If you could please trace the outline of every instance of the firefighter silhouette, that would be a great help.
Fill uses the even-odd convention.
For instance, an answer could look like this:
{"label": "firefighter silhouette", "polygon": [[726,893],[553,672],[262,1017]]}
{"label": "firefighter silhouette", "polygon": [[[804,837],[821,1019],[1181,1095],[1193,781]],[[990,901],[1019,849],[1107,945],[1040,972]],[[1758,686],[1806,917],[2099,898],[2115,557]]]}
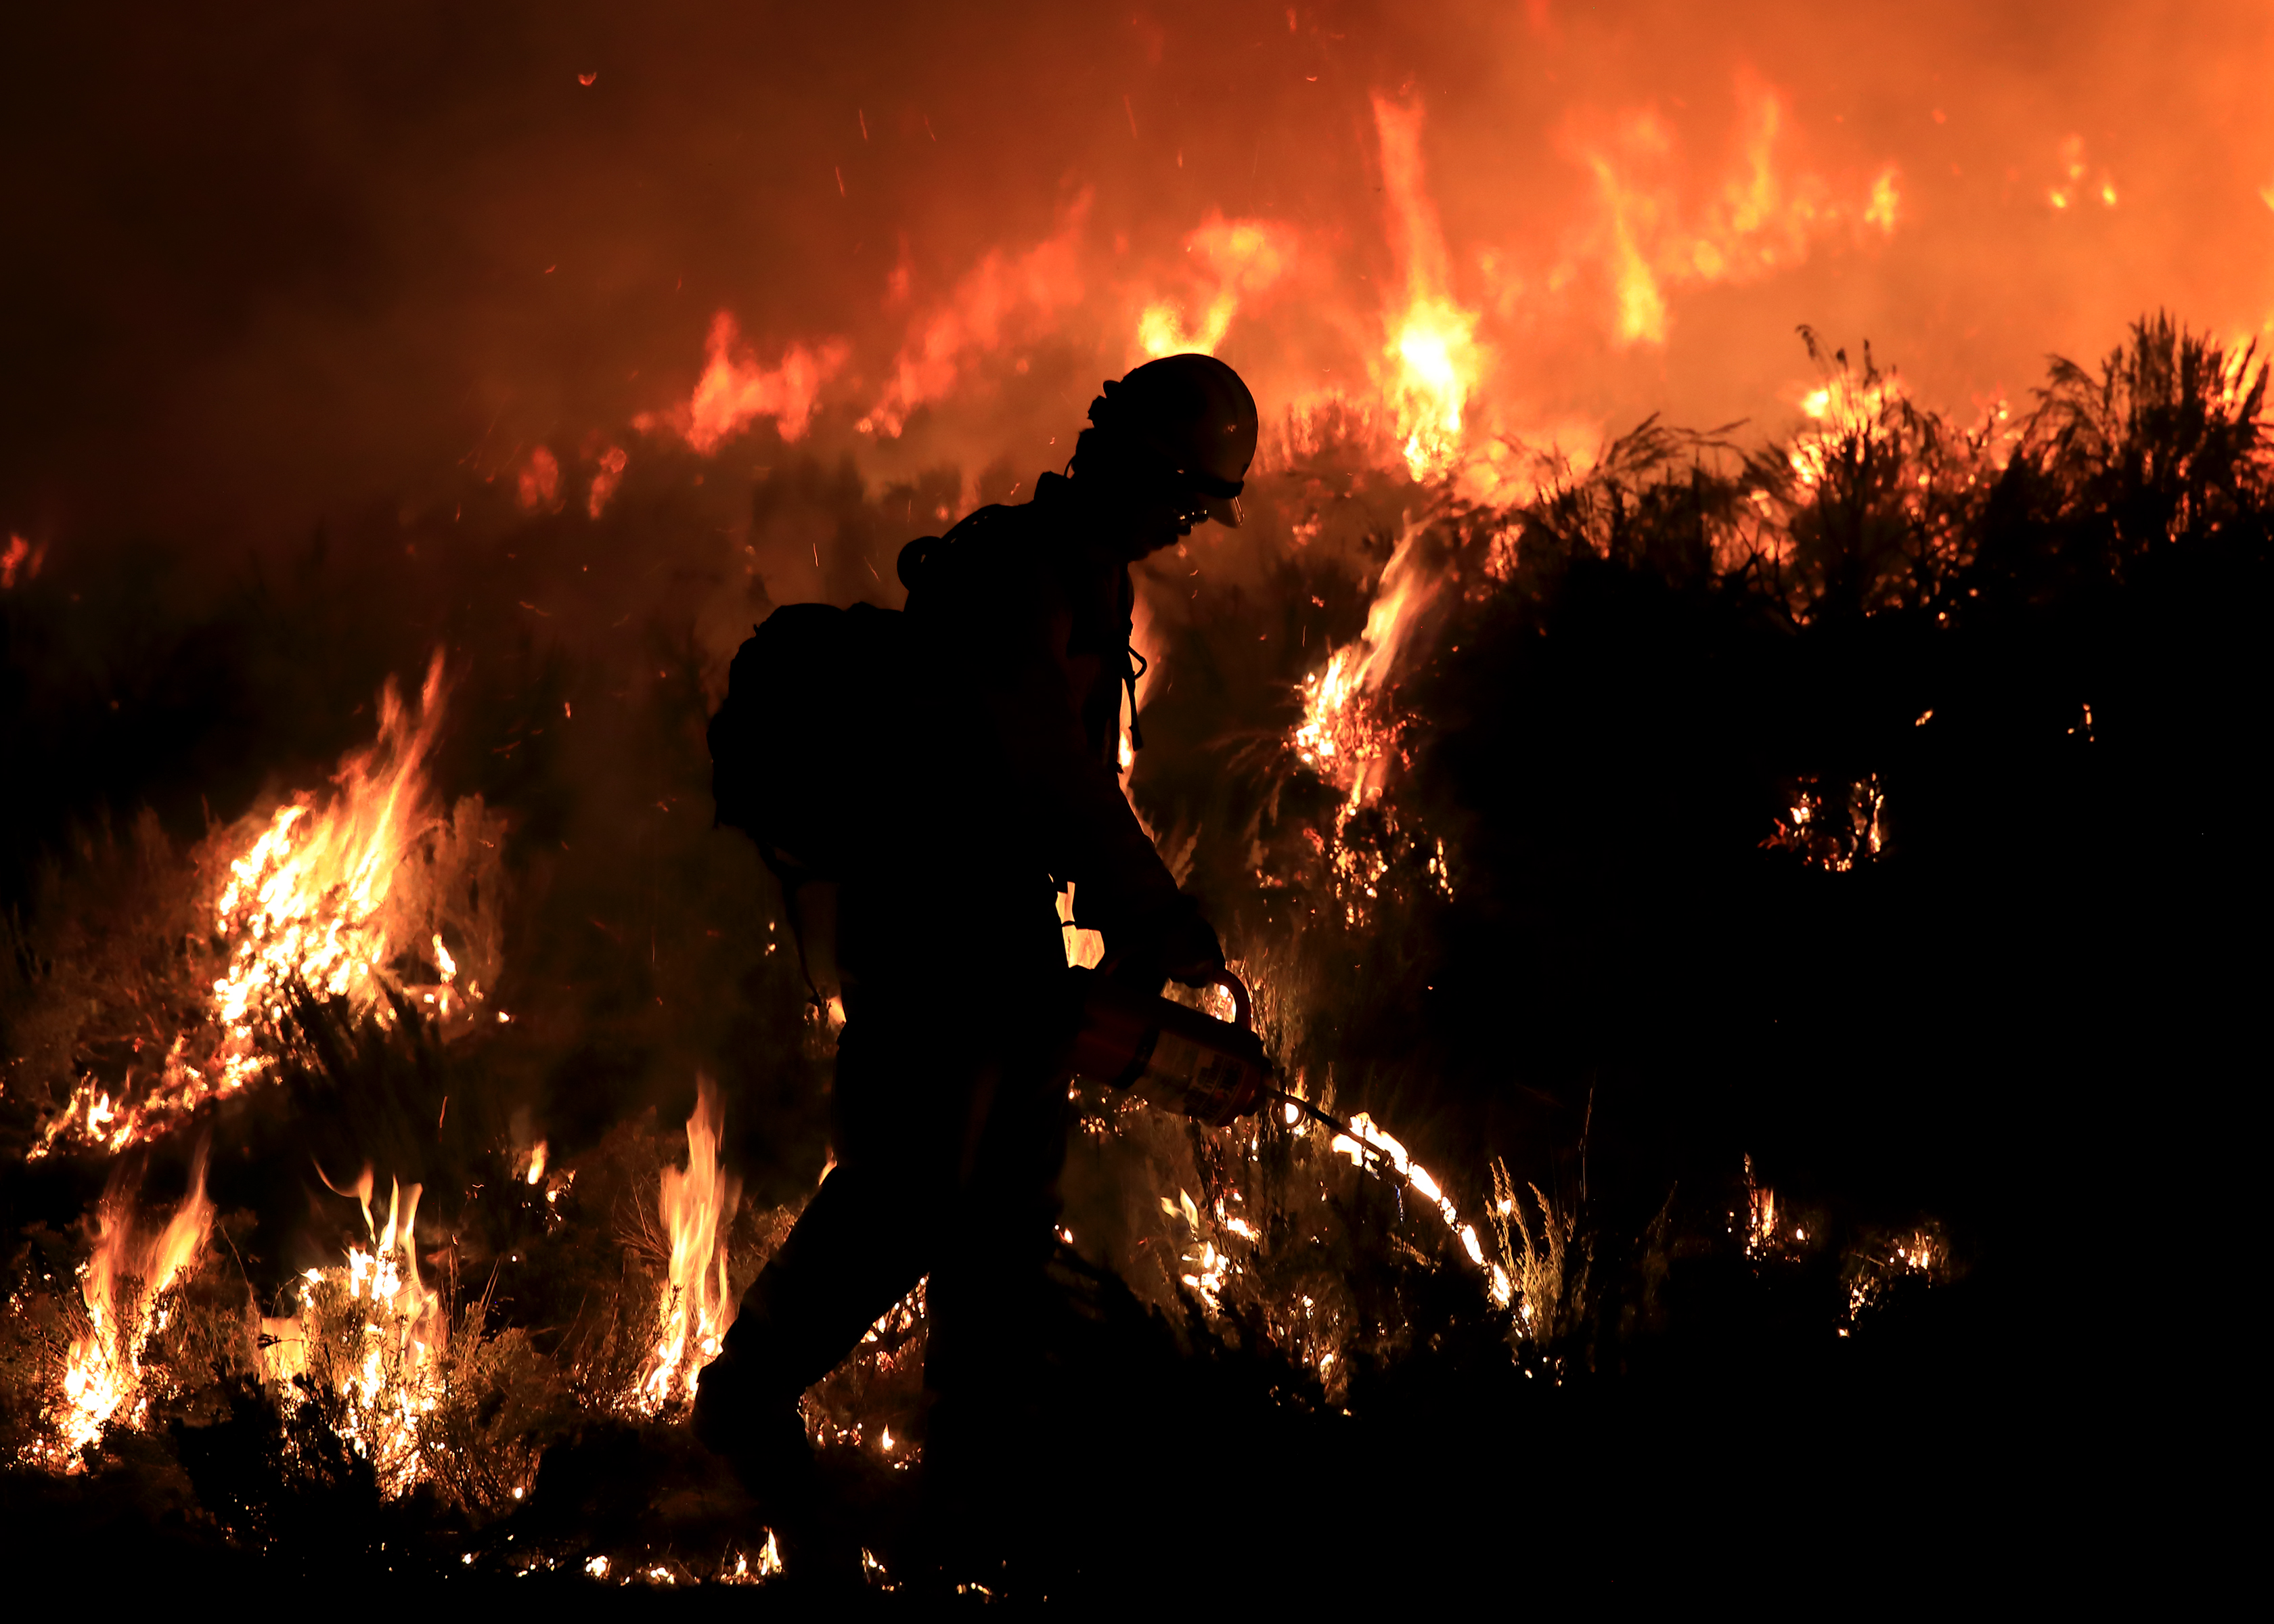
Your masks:
{"label": "firefighter silhouette", "polygon": [[836,832],[843,848],[823,879],[759,837],[785,885],[809,975],[823,991],[840,989],[844,1015],[831,1104],[834,1166],[744,1300],[720,1355],[702,1374],[694,1415],[697,1434],[764,1497],[795,1501],[813,1472],[797,1403],[927,1274],[931,1458],[938,1464],[958,1426],[999,1428],[1023,1401],[1047,1299],[1069,1115],[1061,1054],[1073,1025],[1057,892],[1072,881],[1079,924],[1102,931],[1111,973],[1156,992],[1167,979],[1203,986],[1224,970],[1217,935],[1173,880],[1118,786],[1121,695],[1135,694],[1131,564],[1177,542],[1203,521],[1239,524],[1239,496],[1258,440],[1257,408],[1235,371],[1209,356],[1156,359],[1103,387],[1065,476],[1043,474],[1028,504],[989,507],[901,552],[903,668],[886,681],[890,735],[862,738]]}

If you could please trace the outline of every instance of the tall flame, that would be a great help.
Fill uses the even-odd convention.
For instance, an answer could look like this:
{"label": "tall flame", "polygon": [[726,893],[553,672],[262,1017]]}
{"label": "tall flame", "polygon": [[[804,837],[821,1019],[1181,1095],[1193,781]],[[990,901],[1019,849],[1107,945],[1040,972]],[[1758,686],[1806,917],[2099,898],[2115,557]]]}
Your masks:
{"label": "tall flame", "polygon": [[635,1401],[644,1413],[653,1414],[669,1402],[694,1395],[701,1369],[714,1358],[738,1306],[729,1289],[727,1235],[740,1203],[740,1180],[724,1172],[718,1159],[724,1111],[714,1082],[702,1075],[696,1108],[687,1123],[688,1167],[663,1169],[659,1199],[659,1217],[669,1243],[667,1274],[658,1308],[658,1340]]}
{"label": "tall flame", "polygon": [[340,792],[320,811],[307,794],[280,808],[250,851],[230,865],[230,876],[215,904],[215,930],[235,944],[228,971],[213,987],[214,1010],[234,1044],[224,1058],[224,1089],[261,1064],[248,1049],[253,1019],[282,1014],[283,989],[295,977],[321,993],[366,1006],[380,996],[375,973],[392,951],[385,912],[395,875],[414,836],[428,819],[424,769],[441,723],[444,664],[439,649],[430,665],[414,721],[390,681],[380,695],[379,737],[372,748],[346,756],[335,778]]}
{"label": "tall flame", "polygon": [[80,1291],[88,1326],[68,1350],[63,1382],[64,1403],[51,1413],[59,1455],[73,1455],[99,1438],[105,1425],[114,1419],[131,1425],[139,1422],[148,1402],[143,1387],[142,1355],[149,1335],[166,1323],[160,1299],[199,1259],[210,1231],[214,1210],[205,1193],[206,1151],[201,1144],[193,1161],[191,1188],[163,1229],[154,1235],[135,1233],[130,1206],[117,1192],[106,1199],[100,1210],[98,1243],[81,1275]]}
{"label": "tall flame", "polygon": [[1375,95],[1374,103],[1384,185],[1389,208],[1391,241],[1404,275],[1403,301],[1387,312],[1388,354],[1392,365],[1387,394],[1409,472],[1418,480],[1453,472],[1460,459],[1465,411],[1481,360],[1474,339],[1478,313],[1459,304],[1451,295],[1449,257],[1435,206],[1427,192],[1420,149],[1422,110]]}

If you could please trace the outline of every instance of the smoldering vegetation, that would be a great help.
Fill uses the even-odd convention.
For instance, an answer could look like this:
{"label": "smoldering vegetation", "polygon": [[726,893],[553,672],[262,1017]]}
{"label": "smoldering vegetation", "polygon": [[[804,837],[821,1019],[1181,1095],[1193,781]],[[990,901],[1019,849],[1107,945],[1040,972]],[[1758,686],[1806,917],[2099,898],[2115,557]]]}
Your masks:
{"label": "smoldering vegetation", "polygon": [[[1915,406],[1868,356],[1822,355],[1821,414],[1775,444],[1650,423],[1582,470],[1545,459],[1540,494],[1487,511],[1386,473],[1363,436],[1290,433],[1239,534],[1209,533],[1148,567],[1155,661],[1132,795],[1255,983],[1274,1055],[1309,1099],[1361,1110],[1426,1169],[1460,1221],[1276,1112],[1228,1133],[1087,1094],[1069,1170],[1061,1375],[1005,1426],[998,1523],[877,1445],[882,1426],[922,1452],[920,1316],[882,1328],[822,1391],[823,1456],[841,1519],[904,1598],[931,1567],[1008,1594],[1337,1597],[1467,1589],[1481,1575],[1546,1596],[1968,1560],[2000,1511],[2127,1425],[2097,1350],[2152,1276],[2186,1296],[2137,1192],[2192,1169],[2189,1204],[2224,1222],[2218,1147],[2237,1141],[2225,1047],[2246,964],[2227,946],[2262,868],[2246,825],[2266,687],[2260,635],[2273,502],[2263,372],[2159,318],[2022,410],[1964,422]],[[383,514],[332,527],[290,564],[194,568],[157,542],[52,567],[3,597],[11,754],[4,1131],[10,1304],[0,1441],[20,1463],[38,1443],[104,1193],[163,1216],[201,1143],[216,1217],[142,1358],[150,1405],[139,1428],[114,1422],[68,1475],[20,1464],[6,1477],[11,1524],[60,1552],[156,1551],[201,1579],[282,1573],[611,1584],[756,1573],[764,1534],[672,1417],[625,1404],[665,1264],[655,1234],[698,1071],[717,1078],[742,1187],[734,1284],[752,1273],[823,1168],[827,1047],[753,853],[710,825],[702,730],[727,655],[777,596],[897,600],[891,559],[964,486],[957,471],[880,490],[780,451],[752,486],[717,463],[636,464],[599,519],[478,486],[447,521]],[[448,718],[433,786],[497,831],[494,1007],[511,1020],[452,1033],[405,995],[362,1015],[309,994],[273,1022],[273,1071],[116,1159],[62,1142],[26,1162],[44,1123],[89,1078],[132,1087],[142,1052],[197,1017],[200,931],[231,821],[315,784],[367,736],[373,695],[443,649]],[[263,1354],[263,1322],[361,1234],[351,1177],[421,1184],[417,1250],[451,1325],[448,1382],[416,1420],[425,1473],[407,1489],[351,1442],[350,1384]],[[1344,756],[1296,747],[1330,650],[1381,643],[1384,595],[1409,587],[1397,653],[1342,711]],[[1371,750],[1378,793],[1355,797],[1336,762]]]}

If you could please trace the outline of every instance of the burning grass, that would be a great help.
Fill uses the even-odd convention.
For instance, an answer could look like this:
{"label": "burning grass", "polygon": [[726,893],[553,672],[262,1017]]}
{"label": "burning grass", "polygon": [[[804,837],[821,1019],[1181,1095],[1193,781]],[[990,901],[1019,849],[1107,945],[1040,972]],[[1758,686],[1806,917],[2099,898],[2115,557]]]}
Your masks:
{"label": "burning grass", "polygon": [[[1971,1037],[1898,962],[1958,950],[1891,902],[1909,883],[1946,913],[2002,864],[2062,865],[2090,844],[2060,821],[2117,763],[2160,762],[2158,690],[2120,650],[2178,604],[2210,613],[2262,575],[2270,509],[2261,368],[2152,322],[2097,373],[2058,366],[2035,410],[1956,428],[1837,354],[1797,435],[1757,452],[1646,425],[1585,470],[1541,458],[1529,500],[1497,508],[1317,452],[1260,482],[1256,530],[1273,540],[1239,590],[1149,583],[1160,668],[1133,796],[1219,914],[1284,1075],[1336,1128],[1289,1106],[1214,1131],[1088,1090],[1068,1172],[1045,1436],[1005,1433],[1002,1451],[1112,1526],[1221,1485],[1220,1459],[1254,1461],[1238,1511],[1257,1549],[1210,1550],[1204,1570],[1254,1574],[1349,1507],[1318,1489],[1340,1463],[1429,1494],[1367,1491],[1372,1525],[1441,1553],[1487,1535],[1513,1460],[1593,1460],[1538,1521],[1601,1554],[1592,1503],[1635,1515],[1653,1472],[1687,1472],[1727,1440],[1705,1419],[1742,1393],[1800,1450],[1814,1406],[1866,1412],[1972,1390],[1887,1350],[1962,1347],[2008,1238],[1979,1184],[1940,1175],[1969,1119],[1930,1091]],[[416,710],[388,695],[328,794],[293,794],[178,845],[151,817],[87,840],[11,931],[5,998],[11,1253],[0,1338],[0,1440],[24,1524],[68,1531],[100,1497],[169,1496],[200,1559],[670,1584],[772,1580],[797,1560],[677,1425],[739,1297],[813,1187],[813,1028],[764,901],[707,924],[694,897],[763,897],[674,797],[698,800],[700,689],[662,679],[618,740],[662,741],[633,778],[654,801],[609,872],[559,877],[587,832],[501,778],[440,812],[437,767],[448,700],[437,661]],[[921,1287],[808,1399],[808,1427],[879,1586],[941,1568],[943,1509],[916,1499],[930,1466]],[[956,1580],[1063,1594],[1126,1581],[1129,1558],[1061,1506],[1039,1507],[1016,1560]],[[1886,1040],[1886,986],[1920,998],[1924,1037]],[[710,963],[680,944],[734,935],[741,956]],[[538,737],[524,716],[497,760]]]}

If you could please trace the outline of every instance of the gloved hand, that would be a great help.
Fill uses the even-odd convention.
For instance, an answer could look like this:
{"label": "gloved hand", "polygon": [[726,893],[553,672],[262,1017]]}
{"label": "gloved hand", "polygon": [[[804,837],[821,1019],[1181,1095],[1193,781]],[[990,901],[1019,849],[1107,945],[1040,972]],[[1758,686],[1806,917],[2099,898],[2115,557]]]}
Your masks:
{"label": "gloved hand", "polygon": [[1213,984],[1226,971],[1225,960],[1217,935],[1203,915],[1196,899],[1181,892],[1170,906],[1107,931],[1107,962],[1111,973],[1135,984],[1145,984],[1156,991],[1162,981],[1173,980],[1190,988]]}

